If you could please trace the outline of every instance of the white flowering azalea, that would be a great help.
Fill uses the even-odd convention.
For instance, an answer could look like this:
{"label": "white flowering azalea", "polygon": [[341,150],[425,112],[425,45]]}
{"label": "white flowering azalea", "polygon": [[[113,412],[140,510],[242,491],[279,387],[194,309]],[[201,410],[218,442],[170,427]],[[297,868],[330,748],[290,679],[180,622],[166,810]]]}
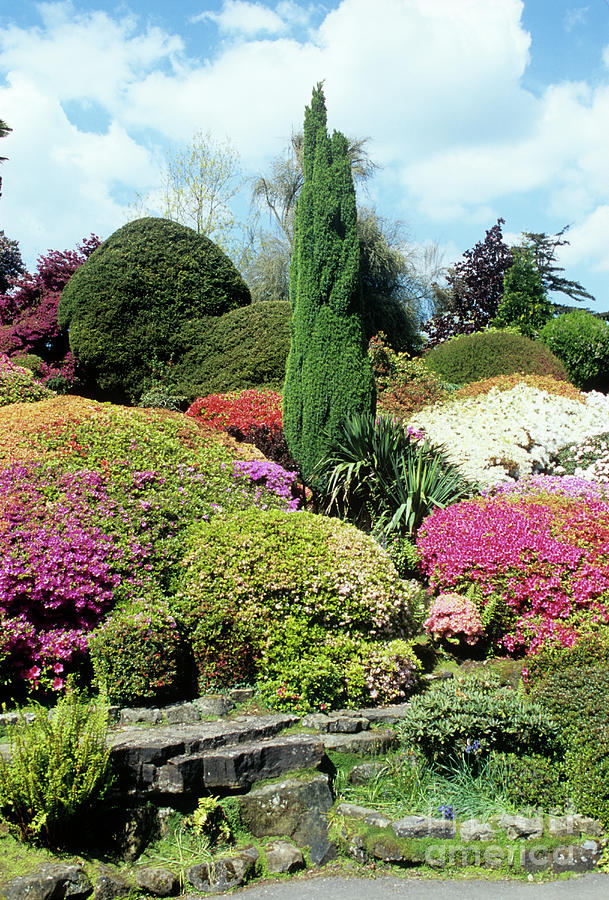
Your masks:
{"label": "white flowering azalea", "polygon": [[609,430],[609,397],[595,392],[581,395],[581,401],[549,393],[533,386],[522,383],[507,392],[494,388],[486,394],[471,398],[457,399],[425,408],[414,415],[408,425],[421,429],[432,444],[444,446],[447,456],[465,476],[478,482],[487,489],[499,483],[544,470],[550,462],[551,456],[563,447]]}

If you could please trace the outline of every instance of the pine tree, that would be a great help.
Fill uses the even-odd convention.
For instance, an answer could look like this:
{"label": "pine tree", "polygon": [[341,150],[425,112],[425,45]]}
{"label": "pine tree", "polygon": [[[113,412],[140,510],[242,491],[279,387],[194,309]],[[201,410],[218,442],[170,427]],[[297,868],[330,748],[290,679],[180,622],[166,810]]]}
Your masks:
{"label": "pine tree", "polygon": [[328,447],[338,423],[352,413],[373,411],[375,402],[374,383],[367,355],[364,335],[356,204],[347,140],[342,133],[327,134],[325,102],[322,87],[319,83],[313,92],[311,106],[306,108],[304,126],[304,180],[296,211],[294,246],[290,272],[290,298],[292,306],[291,345],[287,366],[284,400],[284,429],[289,448],[301,467],[305,479],[310,479],[314,467]]}
{"label": "pine tree", "polygon": [[504,290],[494,323],[499,326],[512,325],[517,326],[521,333],[531,338],[535,337],[539,331],[552,316],[552,305],[547,297],[540,274],[531,251],[525,248],[515,248],[514,253],[514,261],[504,276]]}

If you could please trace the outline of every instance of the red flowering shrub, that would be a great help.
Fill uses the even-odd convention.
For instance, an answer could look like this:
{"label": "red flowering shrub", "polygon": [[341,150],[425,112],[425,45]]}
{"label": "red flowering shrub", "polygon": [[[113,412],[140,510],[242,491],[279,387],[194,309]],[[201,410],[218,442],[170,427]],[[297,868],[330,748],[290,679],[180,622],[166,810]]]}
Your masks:
{"label": "red flowering shrub", "polygon": [[228,428],[238,428],[244,435],[253,427],[265,425],[271,428],[282,428],[282,418],[281,395],[276,392],[251,389],[227,394],[213,394],[196,400],[187,410],[186,415],[199,418],[209,426],[218,430],[228,430]]}
{"label": "red flowering shrub", "polygon": [[515,493],[464,501],[447,508],[434,511],[423,523],[417,537],[422,569],[428,574],[432,587],[439,591],[462,590],[475,583],[485,603],[481,616],[484,622],[486,607],[500,599],[512,614],[513,625],[504,637],[504,645],[510,652],[534,652],[547,645],[572,646],[581,631],[595,621],[609,622],[609,503],[589,495],[579,496],[531,492],[521,496]]}
{"label": "red flowering shrub", "polygon": [[478,611],[473,603],[468,598],[456,593],[443,593],[431,605],[428,617],[423,624],[424,628],[438,640],[447,639],[456,639],[471,645],[476,644],[484,635],[484,629]]}

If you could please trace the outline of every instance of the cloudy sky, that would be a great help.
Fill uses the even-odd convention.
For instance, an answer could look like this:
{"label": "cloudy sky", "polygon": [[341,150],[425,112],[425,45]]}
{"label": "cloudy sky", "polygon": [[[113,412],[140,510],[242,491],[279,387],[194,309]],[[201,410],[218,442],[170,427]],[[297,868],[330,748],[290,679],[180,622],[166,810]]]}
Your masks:
{"label": "cloudy sky", "polygon": [[597,296],[596,310],[609,310],[609,0],[324,0],[320,2],[221,0],[91,0],[46,2],[0,0],[0,115],[14,131],[1,142],[3,194],[0,204],[0,228],[17,240],[30,267],[44,250],[71,248],[92,231],[104,238],[126,221],[126,206],[158,183],[159,166],[169,148],[187,144],[196,130],[210,131],[218,140],[231,139],[248,174],[262,173],[287,144],[292,130],[299,128],[314,83],[324,80],[330,126],[356,137],[370,136],[369,153],[382,166],[364,199],[383,215],[404,221],[413,242],[438,241],[449,264],[474,243],[502,216],[511,236],[526,230],[554,233],[569,223],[571,246],[561,256],[568,276],[579,280]]}

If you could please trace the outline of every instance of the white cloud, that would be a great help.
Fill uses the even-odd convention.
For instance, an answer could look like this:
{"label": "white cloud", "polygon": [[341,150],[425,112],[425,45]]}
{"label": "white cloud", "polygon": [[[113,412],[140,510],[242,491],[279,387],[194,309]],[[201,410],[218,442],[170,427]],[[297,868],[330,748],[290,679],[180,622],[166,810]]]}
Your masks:
{"label": "white cloud", "polygon": [[600,272],[609,272],[609,242],[607,238],[609,234],[609,202],[598,206],[594,211],[581,222],[570,229],[567,234],[570,245],[561,249],[561,262],[566,265],[574,265],[585,263],[591,266],[593,270]]}
{"label": "white cloud", "polygon": [[191,21],[195,22],[209,20],[215,22],[221,31],[238,34],[250,37],[263,33],[273,35],[281,34],[287,30],[286,22],[280,14],[259,3],[246,2],[246,0],[224,0],[223,7],[219,13],[207,11],[193,17]]}
{"label": "white cloud", "polygon": [[[216,22],[223,39],[210,47],[198,43],[198,57],[188,56],[181,37],[128,15],[78,11],[71,3],[40,4],[41,25],[27,28],[8,25],[0,34],[0,110],[15,131],[5,142],[3,221],[15,237],[29,245],[67,245],[63,233],[80,237],[93,228],[106,233],[122,223],[121,192],[154,188],[156,145],[189,141],[195,130],[211,131],[220,141],[228,136],[241,153],[246,171],[262,171],[302,124],[303,111],[315,82],[324,79],[330,125],[357,137],[371,136],[370,153],[385,166],[377,177],[377,193],[392,202],[392,213],[410,223],[414,214],[429,221],[447,244],[464,222],[490,228],[508,198],[534,197],[542,219],[579,223],[578,252],[600,265],[606,254],[597,237],[609,199],[609,171],[605,160],[609,139],[609,84],[560,83],[536,95],[524,89],[522,79],[530,59],[531,37],[522,25],[523,2],[514,0],[375,0],[372,13],[370,0],[335,0],[336,7],[323,15],[321,6],[285,0],[275,3],[226,0],[218,13],[201,13]],[[73,124],[63,111],[74,103],[99,108],[104,114],[103,134],[95,134]],[[191,29],[191,40],[202,42],[205,29]],[[514,227],[547,227],[517,222]]]}
{"label": "white cloud", "polygon": [[564,13],[563,20],[563,27],[568,32],[572,31],[576,26],[585,24],[589,10],[589,6],[583,7],[576,7],[569,9]]}

